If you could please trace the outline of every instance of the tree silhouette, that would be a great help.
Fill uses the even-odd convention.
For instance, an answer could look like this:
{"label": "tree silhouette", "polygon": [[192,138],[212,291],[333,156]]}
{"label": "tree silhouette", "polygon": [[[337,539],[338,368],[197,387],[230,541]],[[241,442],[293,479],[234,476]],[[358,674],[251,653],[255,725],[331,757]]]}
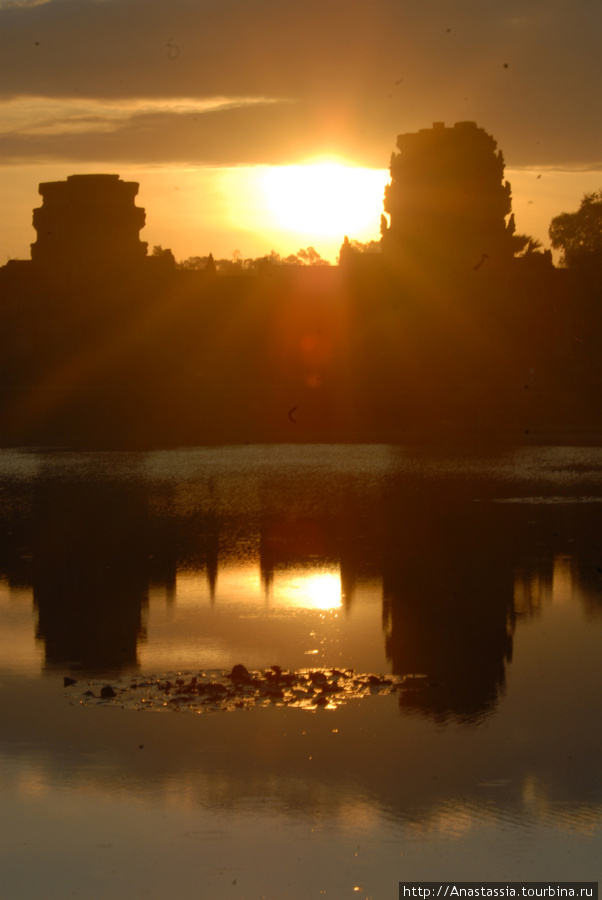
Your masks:
{"label": "tree silhouette", "polygon": [[206,263],[204,267],[204,271],[209,274],[212,275],[216,274],[217,269],[213,255],[210,253],[207,259]]}
{"label": "tree silhouette", "polygon": [[601,190],[584,195],[578,211],[571,213],[562,213],[551,221],[549,232],[552,248],[562,250],[561,265],[571,268],[598,266],[602,264],[602,188]]}
{"label": "tree silhouette", "polygon": [[162,245],[154,245],[151,252],[152,257],[159,258],[166,260],[175,265],[175,258],[170,248],[163,248]]}
{"label": "tree silhouette", "polygon": [[286,257],[282,257],[273,250],[268,255],[256,258],[243,259],[239,251],[234,251],[232,259],[214,259],[212,255],[200,257],[190,257],[177,263],[177,268],[191,270],[204,270],[209,272],[230,275],[251,275],[264,273],[272,267],[281,266],[329,266],[330,262],[322,258],[315,248],[310,246]]}
{"label": "tree silhouette", "polygon": [[533,255],[540,252],[543,244],[538,240],[529,235],[523,234],[516,234],[512,236],[515,248],[514,255],[524,257]]}

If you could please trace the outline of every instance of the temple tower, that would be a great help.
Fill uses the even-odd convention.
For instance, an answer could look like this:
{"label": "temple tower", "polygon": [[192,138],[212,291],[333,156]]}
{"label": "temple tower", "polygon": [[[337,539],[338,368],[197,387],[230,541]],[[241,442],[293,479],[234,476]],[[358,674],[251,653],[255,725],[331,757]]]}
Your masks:
{"label": "temple tower", "polygon": [[32,261],[46,267],[67,269],[83,273],[96,269],[127,269],[147,256],[147,244],[139,240],[139,233],[145,222],[145,210],[134,205],[139,186],[136,182],[124,182],[115,174],[70,175],[66,181],[43,183],[38,187],[44,203],[33,211],[33,223],[38,238],[31,246]]}
{"label": "temple tower", "polygon": [[473,122],[458,122],[451,128],[437,121],[432,128],[397,136],[398,153],[392,155],[390,167],[391,179],[385,190],[384,208],[389,218],[382,217],[382,251],[391,258],[407,264],[428,262],[461,269],[477,266],[482,259],[504,261],[512,257],[514,223],[511,214],[511,187],[504,179],[504,160],[495,140]]}

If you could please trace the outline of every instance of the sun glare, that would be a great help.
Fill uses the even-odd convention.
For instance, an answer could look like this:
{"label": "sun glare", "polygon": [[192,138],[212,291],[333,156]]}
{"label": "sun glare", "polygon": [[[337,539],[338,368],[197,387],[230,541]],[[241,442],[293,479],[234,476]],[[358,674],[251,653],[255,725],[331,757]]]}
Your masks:
{"label": "sun glare", "polygon": [[382,209],[384,187],[388,180],[388,171],[362,168],[335,162],[317,162],[304,165],[271,167],[262,174],[262,188],[265,196],[267,208],[280,229],[324,237],[342,237],[349,235],[359,239],[378,238],[380,216]]}
{"label": "sun glare", "polygon": [[276,605],[280,604],[301,609],[324,610],[337,610],[342,604],[341,580],[339,571],[292,571],[281,572],[273,591],[273,600]]}

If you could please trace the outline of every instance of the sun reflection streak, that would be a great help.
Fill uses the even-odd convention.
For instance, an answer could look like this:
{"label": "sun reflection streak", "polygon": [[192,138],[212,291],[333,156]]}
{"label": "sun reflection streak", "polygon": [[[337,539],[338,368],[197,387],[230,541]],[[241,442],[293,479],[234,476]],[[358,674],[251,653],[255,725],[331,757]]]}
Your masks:
{"label": "sun reflection streak", "polygon": [[24,672],[41,668],[43,660],[43,644],[36,638],[37,628],[37,612],[33,603],[33,589],[14,587],[4,578],[0,578],[0,657],[3,669],[15,672],[20,671]]}
{"label": "sun reflection streak", "polygon": [[274,605],[290,607],[301,609],[309,609],[327,611],[339,609],[342,605],[342,593],[340,571],[326,570],[313,571],[309,570],[289,570],[285,572],[276,574],[272,588],[272,601]]}
{"label": "sun reflection streak", "polygon": [[573,804],[567,804],[554,799],[550,796],[549,787],[534,772],[525,775],[522,787],[522,802],[525,813],[539,823],[551,823],[557,828],[563,831],[592,836],[599,832],[601,818],[601,808],[599,804],[585,802]]}

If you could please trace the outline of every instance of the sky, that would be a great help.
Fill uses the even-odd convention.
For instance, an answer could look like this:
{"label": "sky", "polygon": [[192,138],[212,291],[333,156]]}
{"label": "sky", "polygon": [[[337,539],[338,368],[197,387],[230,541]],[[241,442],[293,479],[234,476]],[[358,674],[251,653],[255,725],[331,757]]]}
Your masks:
{"label": "sky", "polygon": [[561,212],[576,210],[584,193],[602,188],[602,67],[600,60],[601,0],[242,0],[0,0],[0,260],[29,257],[32,209],[41,203],[37,184],[87,172],[112,172],[141,184],[137,202],[147,210],[141,240],[171,248],[177,259],[213,253],[215,257],[258,256],[274,251],[285,254],[310,245],[333,261],[345,235],[358,240],[377,239],[388,166],[398,134],[431,126],[432,122],[474,121],[495,137],[504,155],[518,232],[534,235],[546,245],[550,219]]}

